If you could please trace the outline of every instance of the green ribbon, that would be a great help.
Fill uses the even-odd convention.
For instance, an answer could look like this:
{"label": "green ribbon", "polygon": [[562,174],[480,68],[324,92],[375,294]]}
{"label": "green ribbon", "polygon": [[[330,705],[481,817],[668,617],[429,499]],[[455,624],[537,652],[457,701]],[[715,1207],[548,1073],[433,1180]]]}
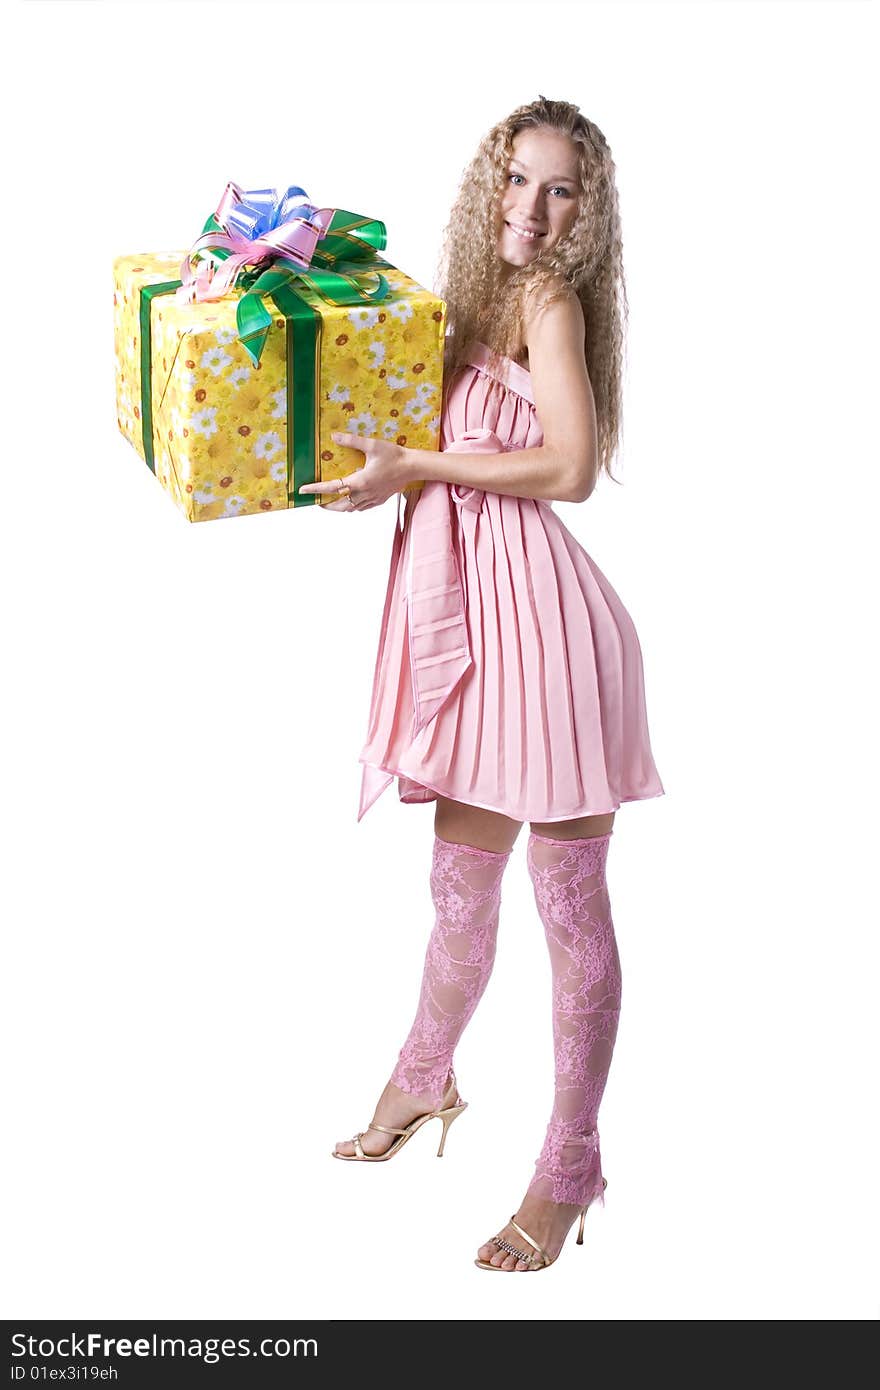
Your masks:
{"label": "green ribbon", "polygon": [[[377,271],[390,265],[375,254],[386,246],[385,223],[336,208],[326,233],[314,250],[309,269],[305,270],[280,256],[272,259],[267,269],[244,271],[237,276],[236,285],[245,291],[237,307],[236,316],[238,335],[255,365],[259,363],[272,319],[262,299],[267,294],[277,301],[275,291],[281,285],[288,285],[295,290],[295,281],[301,281],[330,303],[340,307],[384,301],[390,292],[388,281]],[[202,234],[227,230],[212,215],[206,221]],[[233,254],[225,248],[215,248],[209,253],[221,261]],[[370,291],[363,282],[366,276],[375,277],[376,287]]]}
{"label": "green ribbon", "polygon": [[[265,267],[242,271],[233,289],[242,291],[235,314],[239,336],[253,363],[259,363],[272,320],[263,299],[269,295],[286,321],[287,426],[287,489],[289,506],[317,505],[317,494],[296,495],[300,486],[319,481],[319,397],[323,320],[321,312],[299,293],[298,285],[310,288],[328,303],[340,307],[382,301],[391,293],[387,280],[378,271],[391,265],[376,254],[387,245],[385,223],[337,208],[326,233],[316,248],[308,272],[278,257]],[[155,474],[151,377],[151,307],[153,299],[176,292],[182,282],[177,280],[140,288],[141,419],[145,461]],[[225,231],[211,215],[202,232]],[[376,289],[368,290],[362,282],[366,275],[377,277]],[[223,260],[232,253],[220,247],[209,254]]]}
{"label": "green ribbon", "polygon": [[151,305],[154,298],[172,293],[181,286],[181,280],[158,284],[142,286],[140,292],[140,347],[141,369],[141,421],[145,460],[149,468],[155,473],[155,465],[153,443],[153,423],[151,369]]}

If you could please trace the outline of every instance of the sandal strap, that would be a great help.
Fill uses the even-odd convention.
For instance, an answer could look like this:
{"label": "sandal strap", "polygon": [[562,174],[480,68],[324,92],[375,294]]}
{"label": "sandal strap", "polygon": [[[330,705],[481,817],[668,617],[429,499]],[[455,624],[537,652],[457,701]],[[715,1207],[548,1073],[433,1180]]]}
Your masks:
{"label": "sandal strap", "polygon": [[[450,1069],[450,1084],[438,1107],[420,1119],[439,1117],[440,1113],[449,1108],[448,1103],[457,1090],[457,1085],[454,1072]],[[398,1128],[386,1126],[373,1121],[367,1128],[396,1136],[408,1135],[411,1131],[412,1125],[407,1128]],[[360,1141],[367,1131],[362,1131],[350,1141],[354,1144],[356,1155],[360,1158],[366,1158]]]}
{"label": "sandal strap", "polygon": [[531,1254],[520,1251],[510,1243],[504,1240],[499,1236],[494,1236],[490,1242],[514,1257],[518,1260],[527,1263],[531,1263],[535,1259]]}
{"label": "sandal strap", "polygon": [[545,1265],[551,1263],[546,1253],[543,1249],[516,1221],[513,1215],[510,1220],[510,1223],[523,1239],[536,1250],[543,1260]]}
{"label": "sandal strap", "polygon": [[454,1072],[450,1067],[450,1084],[441,1101],[438,1110],[444,1110],[448,1108],[452,1097],[457,1092],[457,1084]]}

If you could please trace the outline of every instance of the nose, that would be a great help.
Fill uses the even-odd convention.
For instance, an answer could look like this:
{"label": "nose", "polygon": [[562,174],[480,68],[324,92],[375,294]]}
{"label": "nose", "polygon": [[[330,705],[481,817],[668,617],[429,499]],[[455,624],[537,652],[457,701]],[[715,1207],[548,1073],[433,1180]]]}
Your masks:
{"label": "nose", "polygon": [[543,191],[539,189],[529,190],[521,190],[521,196],[517,201],[517,214],[524,221],[544,222],[545,218],[545,200]]}

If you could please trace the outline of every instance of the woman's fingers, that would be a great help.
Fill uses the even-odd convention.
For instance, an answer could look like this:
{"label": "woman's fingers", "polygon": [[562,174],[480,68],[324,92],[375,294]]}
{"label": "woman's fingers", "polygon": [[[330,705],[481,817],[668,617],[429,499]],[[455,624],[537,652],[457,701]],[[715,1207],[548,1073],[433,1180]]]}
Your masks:
{"label": "woman's fingers", "polygon": [[[341,479],[337,478],[303,485],[297,488],[297,495],[311,494],[330,495],[337,493],[342,489],[348,488],[349,492],[337,503],[324,504],[323,510],[332,510],[349,511],[356,510],[349,501],[351,483],[354,477],[364,472],[361,468],[356,473]],[[359,436],[341,432],[333,432],[332,437],[336,443],[343,444],[353,443],[356,448]]]}
{"label": "woman's fingers", "polygon": [[340,487],[344,485],[339,479],[332,479],[326,481],[303,485],[296,489],[298,494],[309,493],[331,493],[339,491]]}

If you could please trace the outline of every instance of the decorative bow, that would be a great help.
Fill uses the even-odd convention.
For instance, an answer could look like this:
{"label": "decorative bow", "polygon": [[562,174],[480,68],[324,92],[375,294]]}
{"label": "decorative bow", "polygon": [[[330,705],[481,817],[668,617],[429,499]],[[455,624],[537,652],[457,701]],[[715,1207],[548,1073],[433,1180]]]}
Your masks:
{"label": "decorative bow", "polygon": [[[391,291],[387,281],[376,268],[389,265],[375,254],[386,247],[386,224],[342,209],[316,208],[299,186],[292,186],[282,195],[271,189],[245,191],[230,181],[215,212],[211,215],[181,265],[181,284],[174,296],[181,302],[219,300],[235,286],[245,291],[236,308],[238,335],[255,365],[260,359],[272,317],[263,303],[263,296],[300,282],[339,306],[383,301]],[[375,287],[369,290],[363,282],[367,276]]]}
{"label": "decorative bow", "polygon": [[[506,452],[505,446],[497,434],[486,428],[467,430],[456,440],[448,446],[444,452],[449,453],[463,452],[492,454]],[[477,512],[481,512],[485,489],[453,483],[450,487],[453,500],[460,507]]]}

